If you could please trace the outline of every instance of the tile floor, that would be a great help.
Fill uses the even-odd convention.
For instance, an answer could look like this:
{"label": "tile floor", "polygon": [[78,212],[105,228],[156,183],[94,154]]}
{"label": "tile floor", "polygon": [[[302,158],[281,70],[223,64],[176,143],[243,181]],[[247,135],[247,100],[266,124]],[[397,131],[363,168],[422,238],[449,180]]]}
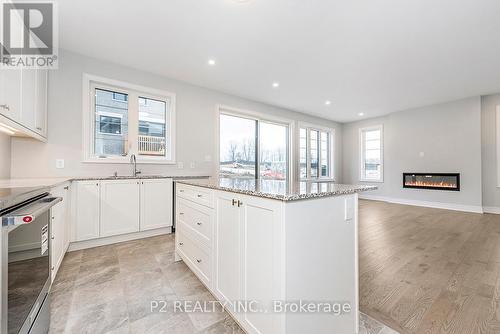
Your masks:
{"label": "tile floor", "polygon": [[[225,311],[197,313],[174,312],[173,301],[178,300],[201,301],[211,301],[216,300],[183,262],[174,262],[174,235],[166,235],[67,253],[51,290],[51,333],[91,334],[144,333],[158,334],[195,333],[226,334],[224,333],[244,333]],[[373,319],[362,314],[360,334],[398,334]],[[159,301],[159,308],[163,306],[160,301],[171,301],[163,312],[151,311],[151,301]]]}

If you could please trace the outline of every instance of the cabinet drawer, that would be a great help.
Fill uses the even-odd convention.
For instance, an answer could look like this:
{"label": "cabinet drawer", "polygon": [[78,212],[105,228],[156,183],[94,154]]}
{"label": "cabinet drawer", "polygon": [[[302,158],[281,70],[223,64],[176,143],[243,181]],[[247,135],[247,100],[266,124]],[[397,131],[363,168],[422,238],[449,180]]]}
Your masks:
{"label": "cabinet drawer", "polygon": [[194,202],[208,207],[213,208],[213,191],[204,188],[186,185],[177,183],[176,186],[176,195],[180,197]]}
{"label": "cabinet drawer", "polygon": [[188,237],[181,231],[176,231],[176,238],[177,242],[176,247],[178,251],[181,255],[183,259],[190,269],[194,271],[203,282],[208,285],[211,280],[211,266],[210,261],[209,250],[202,246],[195,243],[192,239]]}
{"label": "cabinet drawer", "polygon": [[176,210],[177,216],[177,222],[182,222],[198,233],[202,239],[209,243],[212,238],[213,214],[213,210],[196,204],[192,202],[179,198],[177,201],[177,206]]}

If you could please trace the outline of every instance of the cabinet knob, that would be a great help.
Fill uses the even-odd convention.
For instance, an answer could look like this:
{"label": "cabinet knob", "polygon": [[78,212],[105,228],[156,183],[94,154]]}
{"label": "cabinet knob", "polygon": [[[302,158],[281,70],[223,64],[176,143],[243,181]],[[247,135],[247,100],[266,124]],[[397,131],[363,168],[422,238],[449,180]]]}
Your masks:
{"label": "cabinet knob", "polygon": [[65,186],[64,188],[65,190],[69,190],[69,186]]}
{"label": "cabinet knob", "polygon": [[200,259],[196,259],[197,263],[201,263],[203,261]]}
{"label": "cabinet knob", "polygon": [[40,127],[36,127],[37,130],[41,131],[43,129]]}
{"label": "cabinet knob", "polygon": [[200,226],[203,224],[201,222],[197,222],[197,225]]}
{"label": "cabinet knob", "polygon": [[51,236],[52,241],[54,238],[54,236]]}
{"label": "cabinet knob", "polygon": [[183,242],[179,242],[179,245],[182,246],[183,244]]}
{"label": "cabinet knob", "polygon": [[98,182],[97,184],[96,182],[96,186],[99,186]]}
{"label": "cabinet knob", "polygon": [[52,265],[51,270],[54,270],[56,268],[53,266]]}
{"label": "cabinet knob", "polygon": [[178,191],[181,192],[181,193],[185,191],[181,189]]}
{"label": "cabinet knob", "polygon": [[200,198],[203,196],[201,194],[197,194],[197,197]]}

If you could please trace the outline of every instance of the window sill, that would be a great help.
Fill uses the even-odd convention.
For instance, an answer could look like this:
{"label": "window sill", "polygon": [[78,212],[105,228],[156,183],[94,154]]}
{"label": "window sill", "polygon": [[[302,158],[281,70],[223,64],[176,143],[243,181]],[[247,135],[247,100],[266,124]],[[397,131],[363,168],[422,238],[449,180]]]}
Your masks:
{"label": "window sill", "polygon": [[376,183],[384,183],[384,180],[383,179],[381,180],[364,179],[363,179],[358,180],[361,182]]}
{"label": "window sill", "polygon": [[[86,159],[82,160],[82,163],[87,163],[108,164],[131,164],[130,159],[128,158],[124,159],[102,158],[88,158],[90,159]],[[137,158],[137,164],[156,164],[171,165],[175,165],[176,163],[175,161],[169,160],[165,160],[141,159]]]}

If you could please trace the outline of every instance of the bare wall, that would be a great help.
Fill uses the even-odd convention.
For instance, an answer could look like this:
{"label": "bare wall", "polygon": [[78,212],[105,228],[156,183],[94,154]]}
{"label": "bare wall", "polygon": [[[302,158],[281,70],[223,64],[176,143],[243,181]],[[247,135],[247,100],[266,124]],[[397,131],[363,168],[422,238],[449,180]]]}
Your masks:
{"label": "bare wall", "polygon": [[498,167],[496,159],[496,106],[500,104],[500,94],[482,96],[481,101],[482,118],[481,122],[482,136],[482,170],[483,202],[483,206],[487,207],[498,208],[500,211],[500,188],[497,187],[497,169]]}
{"label": "bare wall", "polygon": [[[359,129],[366,126],[383,124],[384,129],[384,183],[373,183],[380,188],[368,195],[386,197],[411,201],[423,201],[471,206],[479,209],[482,205],[481,176],[481,111],[480,98],[476,97],[457,101],[415,109],[393,113],[386,116],[352,123],[344,124],[343,129],[343,183],[360,183],[359,178],[360,163],[359,156]],[[428,190],[403,189],[402,184],[402,172],[461,172],[461,192]],[[422,151],[424,156],[419,156]]]}
{"label": "bare wall", "polygon": [[2,133],[0,133],[0,179],[7,178],[11,177],[10,176],[11,162],[11,138],[8,136]]}
{"label": "bare wall", "polygon": [[[130,166],[122,164],[100,164],[82,163],[82,80],[83,72],[145,86],[162,89],[176,93],[176,116],[177,162],[184,162],[184,170],[172,165],[140,165],[144,173],[179,175],[211,175],[217,166],[216,147],[216,118],[215,110],[217,103],[267,114],[336,128],[336,161],[340,163],[342,142],[341,125],[334,122],[271,106],[184,83],[179,81],[61,50],[59,69],[49,72],[48,123],[48,143],[41,143],[19,138],[12,139],[12,177],[46,177],[69,176],[110,175],[116,171],[120,174],[130,174]],[[54,161],[59,158],[65,159],[65,169],[56,169]],[[335,170],[337,178],[341,176],[341,164],[337,163]],[[204,161],[207,154],[213,158],[211,162]],[[195,162],[195,169],[190,168],[190,162]]]}

